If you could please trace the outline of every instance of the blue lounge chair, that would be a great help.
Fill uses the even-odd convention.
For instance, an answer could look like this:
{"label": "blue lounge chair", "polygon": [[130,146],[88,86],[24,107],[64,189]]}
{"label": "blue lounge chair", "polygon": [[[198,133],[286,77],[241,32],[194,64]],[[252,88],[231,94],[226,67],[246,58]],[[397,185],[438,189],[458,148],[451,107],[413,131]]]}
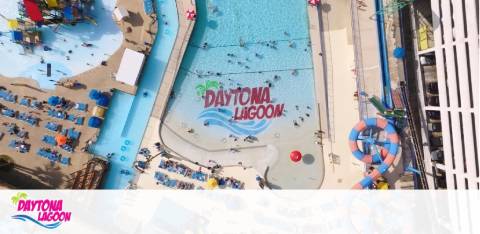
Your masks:
{"label": "blue lounge chair", "polygon": [[68,165],[66,166],[70,165],[70,161],[71,161],[70,157],[61,157],[60,159],[60,163],[64,165]]}
{"label": "blue lounge chair", "polygon": [[80,132],[78,131],[76,131],[72,128],[68,130],[68,136],[67,134],[68,138],[69,138],[73,140],[78,140],[79,136],[80,136]]}
{"label": "blue lounge chair", "polygon": [[56,142],[55,138],[53,136],[45,135],[44,135],[42,139],[42,141],[46,143],[47,144],[54,146],[56,146],[57,143]]}
{"label": "blue lounge chair", "polygon": [[77,117],[75,121],[75,124],[78,125],[83,125],[84,121],[84,117]]}
{"label": "blue lounge chair", "polygon": [[70,114],[67,115],[67,120],[74,122],[76,118],[74,115]]}
{"label": "blue lounge chair", "polygon": [[76,103],[75,105],[75,109],[78,110],[83,111],[87,111],[87,106],[88,108],[87,104],[83,103]]}
{"label": "blue lounge chair", "polygon": [[64,144],[64,145],[59,146],[64,150],[70,153],[74,152],[73,151],[73,147],[72,146],[68,144]]}
{"label": "blue lounge chair", "polygon": [[40,110],[42,107],[42,102],[38,101],[32,101],[29,106],[34,109]]}
{"label": "blue lounge chair", "polygon": [[14,110],[10,109],[2,109],[2,112],[1,110],[2,115],[13,118],[15,118],[16,112]]}
{"label": "blue lounge chair", "polygon": [[22,98],[20,102],[20,105],[27,106],[27,107],[30,106],[30,99],[24,98]]}
{"label": "blue lounge chair", "polygon": [[55,132],[58,131],[58,130],[60,126],[61,125],[51,122],[47,122],[47,125],[46,123],[45,128],[47,128],[47,129]]}

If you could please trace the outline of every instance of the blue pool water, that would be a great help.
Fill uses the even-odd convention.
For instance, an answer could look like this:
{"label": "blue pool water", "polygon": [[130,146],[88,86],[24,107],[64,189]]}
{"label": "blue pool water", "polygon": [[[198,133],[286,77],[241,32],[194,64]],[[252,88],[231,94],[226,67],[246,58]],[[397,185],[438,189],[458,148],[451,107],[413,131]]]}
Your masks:
{"label": "blue pool water", "polygon": [[[119,91],[115,92],[98,140],[92,148],[93,154],[105,156],[110,153],[115,153],[110,162],[109,170],[105,179],[103,187],[107,189],[121,189],[126,187],[129,181],[133,179],[135,171],[131,168],[135,159],[157,95],[175,40],[178,29],[178,18],[175,0],[156,0],[158,15],[158,23],[159,27],[157,36],[152,49],[142,73],[136,97]],[[122,175],[120,170],[129,170],[131,175]],[[168,20],[168,25],[163,24]],[[142,94],[149,93],[146,97]]]}
{"label": "blue pool water", "polygon": [[[170,101],[166,121],[170,128],[184,136],[186,128],[194,128],[196,138],[193,142],[211,149],[229,148],[234,145],[224,144],[231,134],[241,137],[252,135],[258,136],[261,141],[268,144],[276,135],[281,140],[294,139],[318,128],[318,121],[315,100],[311,49],[309,45],[309,34],[306,1],[292,0],[278,0],[273,2],[265,0],[197,0],[197,21],[174,86],[175,97]],[[197,94],[199,86],[205,86],[210,82],[218,82],[220,89],[227,90],[248,87],[267,87],[267,81],[273,85],[270,89],[271,104],[284,104],[284,116],[280,118],[266,119],[259,118],[250,120],[234,121],[229,120],[239,106],[233,104],[222,106],[222,110],[206,106],[203,98]],[[301,126],[292,131],[294,121]],[[208,126],[203,125],[208,121]],[[184,138],[189,139],[187,134]]]}

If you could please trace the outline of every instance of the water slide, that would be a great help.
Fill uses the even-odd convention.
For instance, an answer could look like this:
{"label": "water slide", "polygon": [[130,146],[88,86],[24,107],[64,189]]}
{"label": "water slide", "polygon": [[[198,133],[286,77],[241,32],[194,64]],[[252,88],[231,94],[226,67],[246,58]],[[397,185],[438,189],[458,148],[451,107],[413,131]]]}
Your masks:
{"label": "water slide", "polygon": [[[353,189],[363,189],[370,188],[373,183],[384,173],[385,173],[392,164],[398,152],[399,144],[399,137],[393,125],[389,123],[386,119],[380,118],[368,118],[359,122],[351,131],[349,137],[349,143],[352,154],[359,160],[367,164],[377,165],[379,166],[371,171],[359,182],[353,186]],[[385,139],[379,139],[377,129],[385,132]],[[363,151],[359,148],[358,143],[360,140],[363,144]]]}
{"label": "water slide", "polygon": [[383,9],[383,0],[375,0],[375,6],[376,14],[375,16],[376,20],[378,40],[380,57],[380,63],[382,79],[382,85],[383,95],[382,100],[387,109],[393,109],[393,104],[391,90],[391,83],[389,70],[388,59],[388,52],[386,36]]}

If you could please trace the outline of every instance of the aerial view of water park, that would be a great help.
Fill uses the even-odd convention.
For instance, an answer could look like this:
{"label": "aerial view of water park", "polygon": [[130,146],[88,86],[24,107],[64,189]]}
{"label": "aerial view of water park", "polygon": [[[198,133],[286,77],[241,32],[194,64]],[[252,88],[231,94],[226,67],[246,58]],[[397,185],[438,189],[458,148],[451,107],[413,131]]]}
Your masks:
{"label": "aerial view of water park", "polygon": [[442,189],[451,183],[447,168],[452,159],[444,159],[445,129],[440,124],[441,108],[445,103],[437,83],[427,76],[435,64],[434,25],[438,24],[432,11],[437,6],[431,1],[395,0],[248,0],[13,0],[0,2],[0,53],[4,58],[0,64],[0,187],[27,189],[406,189]]}

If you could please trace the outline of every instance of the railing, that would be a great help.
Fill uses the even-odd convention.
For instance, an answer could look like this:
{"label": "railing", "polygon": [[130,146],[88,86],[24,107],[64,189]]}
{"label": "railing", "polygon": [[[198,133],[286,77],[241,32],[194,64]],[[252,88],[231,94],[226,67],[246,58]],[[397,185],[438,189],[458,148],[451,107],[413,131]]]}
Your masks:
{"label": "railing", "polygon": [[356,0],[351,0],[351,13],[352,21],[351,19],[352,27],[352,34],[354,46],[355,66],[356,83],[358,96],[358,106],[360,118],[361,119],[367,118],[368,116],[367,108],[368,102],[367,98],[362,95],[360,95],[363,90],[365,90],[364,76],[363,65],[363,58],[361,46],[361,39],[359,26],[358,9],[358,5]]}
{"label": "railing", "polygon": [[424,189],[428,189],[428,184],[425,173],[426,172],[425,168],[423,152],[421,145],[421,141],[418,141],[416,128],[411,113],[417,110],[412,110],[410,106],[408,101],[408,97],[406,87],[404,83],[402,83],[401,86],[403,102],[407,110],[406,113],[409,128],[412,141],[414,148],[415,158],[414,162],[416,167],[422,173],[418,176],[421,188]]}

